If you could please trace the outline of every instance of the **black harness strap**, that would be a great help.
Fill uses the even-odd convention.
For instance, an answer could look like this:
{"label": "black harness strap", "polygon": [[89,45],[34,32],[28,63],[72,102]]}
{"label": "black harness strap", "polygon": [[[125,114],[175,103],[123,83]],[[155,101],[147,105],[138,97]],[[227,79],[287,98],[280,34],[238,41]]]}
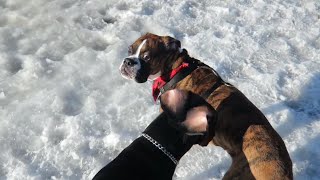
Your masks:
{"label": "black harness strap", "polygon": [[[212,68],[202,63],[196,61],[192,61],[191,63],[190,61],[190,67],[188,68],[183,69],[178,73],[168,82],[162,87],[160,89],[161,94],[162,94],[168,90],[170,90],[179,82],[189,75],[195,70],[200,67],[208,68],[209,69],[215,72],[215,74],[217,74]],[[213,84],[213,86],[203,93],[200,96],[206,99],[210,96],[212,92],[214,92],[217,88],[225,83],[218,74],[217,76],[218,76],[217,82]]]}
{"label": "black harness strap", "polygon": [[213,86],[199,96],[203,97],[202,98],[206,99],[220,86],[224,84],[224,82],[219,76],[218,79],[213,85]]}
{"label": "black harness strap", "polygon": [[168,90],[170,90],[179,82],[189,75],[196,69],[199,67],[198,65],[194,63],[190,63],[190,67],[188,68],[183,69],[178,73],[168,82],[162,87],[160,89],[161,94],[162,94]]}

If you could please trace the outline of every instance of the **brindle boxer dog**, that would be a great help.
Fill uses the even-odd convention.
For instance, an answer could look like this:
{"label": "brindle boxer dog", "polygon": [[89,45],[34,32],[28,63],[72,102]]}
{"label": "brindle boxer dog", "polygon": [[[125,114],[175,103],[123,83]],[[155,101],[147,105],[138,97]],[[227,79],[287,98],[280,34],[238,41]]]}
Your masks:
{"label": "brindle boxer dog", "polygon": [[213,127],[215,133],[212,141],[214,144],[223,148],[229,153],[232,159],[231,166],[222,179],[293,179],[292,168],[292,163],[287,150],[283,141],[279,134],[275,131],[261,111],[251,102],[235,87],[223,81],[217,72],[200,61],[189,56],[185,49],[180,50],[180,41],[168,36],[160,36],[148,33],[135,41],[129,48],[129,56],[124,59],[120,69],[122,76],[128,79],[132,79],[139,83],[145,82],[149,79],[154,81],[153,90],[153,96],[155,100],[158,98],[159,94],[171,89],[177,89],[189,91],[203,97],[218,113],[218,118]]}
{"label": "brindle boxer dog", "polygon": [[171,90],[161,95],[161,106],[164,110],[154,121],[153,120],[140,137],[135,140],[126,148],[112,161],[98,172],[92,180],[126,180],[130,179],[149,180],[167,180],[172,179],[177,163],[182,156],[195,144],[203,144],[206,139],[208,121],[212,119],[216,119],[216,114],[212,107],[208,104],[200,97],[189,92],[177,90]]}

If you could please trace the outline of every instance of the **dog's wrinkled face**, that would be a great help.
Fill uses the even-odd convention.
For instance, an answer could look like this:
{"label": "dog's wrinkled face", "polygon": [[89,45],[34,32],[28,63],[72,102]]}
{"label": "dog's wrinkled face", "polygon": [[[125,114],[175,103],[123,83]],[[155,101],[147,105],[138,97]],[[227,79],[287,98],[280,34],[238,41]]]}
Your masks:
{"label": "dog's wrinkled face", "polygon": [[128,54],[129,56],[124,59],[120,67],[120,72],[123,77],[127,79],[131,79],[137,81],[135,82],[141,83],[145,82],[149,79],[152,80],[156,78],[161,75],[162,70],[172,58],[170,58],[180,52],[180,41],[168,36],[160,36],[148,33],[137,39],[130,47],[129,45]]}

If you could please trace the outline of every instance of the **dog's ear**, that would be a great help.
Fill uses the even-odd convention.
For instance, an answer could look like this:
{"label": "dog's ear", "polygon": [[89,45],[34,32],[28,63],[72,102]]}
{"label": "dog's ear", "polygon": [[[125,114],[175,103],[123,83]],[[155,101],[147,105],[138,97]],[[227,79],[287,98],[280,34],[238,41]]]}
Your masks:
{"label": "dog's ear", "polygon": [[148,32],[143,36],[146,36],[155,35],[153,34],[149,32]]}
{"label": "dog's ear", "polygon": [[181,42],[178,40],[169,36],[164,36],[162,39],[165,47],[166,47],[167,50],[179,50],[181,47]]}

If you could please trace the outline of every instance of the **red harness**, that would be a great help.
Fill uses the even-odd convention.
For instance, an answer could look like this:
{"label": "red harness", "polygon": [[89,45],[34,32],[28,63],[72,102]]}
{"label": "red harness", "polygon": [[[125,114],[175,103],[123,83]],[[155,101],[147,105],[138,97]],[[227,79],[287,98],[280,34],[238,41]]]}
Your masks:
{"label": "red harness", "polygon": [[[162,76],[158,77],[158,78],[154,80],[152,88],[152,94],[155,102],[157,100],[160,95],[160,89],[164,86],[165,86],[168,81],[167,82],[163,76]],[[177,74],[182,70],[190,67],[190,65],[191,64],[183,62],[185,63],[183,63],[178,67],[174,69],[170,72],[169,81]]]}
{"label": "red harness", "polygon": [[[189,75],[196,69],[200,67],[204,68],[208,68],[214,72],[216,74],[215,70],[214,70],[206,65],[203,64],[195,61],[191,62],[185,62],[183,63],[178,67],[172,70],[169,75],[169,79],[163,76],[158,77],[153,83],[152,92],[152,94],[155,102],[157,100],[161,93],[162,93],[175,87],[175,85]],[[225,84],[229,86],[233,86],[228,83],[224,82],[218,74],[217,77],[217,81],[207,90],[200,94],[199,94],[202,98],[207,99],[212,93],[214,91],[220,86],[223,84]]]}

